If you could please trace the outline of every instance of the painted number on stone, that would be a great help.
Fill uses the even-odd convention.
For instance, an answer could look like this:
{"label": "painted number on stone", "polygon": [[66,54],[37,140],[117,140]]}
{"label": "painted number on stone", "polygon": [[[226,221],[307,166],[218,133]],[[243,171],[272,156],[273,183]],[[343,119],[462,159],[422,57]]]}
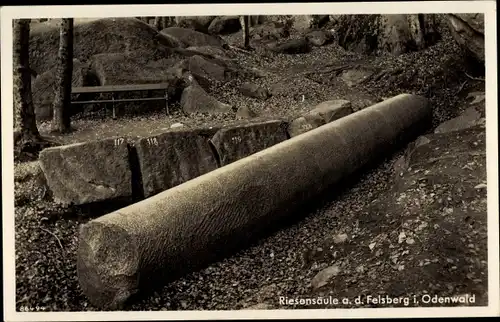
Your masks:
{"label": "painted number on stone", "polygon": [[235,143],[240,143],[242,142],[242,138],[238,136],[234,136],[236,137],[233,137],[232,136],[231,141]]}
{"label": "painted number on stone", "polygon": [[158,143],[157,138],[147,138],[148,145],[151,146],[158,146]]}
{"label": "painted number on stone", "polygon": [[124,139],[122,138],[118,138],[114,140],[114,145],[117,146],[121,145],[124,141]]}

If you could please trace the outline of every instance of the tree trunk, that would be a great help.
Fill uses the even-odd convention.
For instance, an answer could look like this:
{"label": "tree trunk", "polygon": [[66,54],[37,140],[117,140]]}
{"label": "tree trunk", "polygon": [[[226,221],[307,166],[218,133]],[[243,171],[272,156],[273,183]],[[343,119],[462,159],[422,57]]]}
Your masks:
{"label": "tree trunk", "polygon": [[332,28],[336,31],[338,44],[346,50],[366,54],[386,52],[396,55],[425,48],[435,43],[440,37],[436,28],[436,22],[433,15],[421,14],[385,14],[361,15],[338,15],[330,19]]}
{"label": "tree trunk", "polygon": [[172,21],[173,17],[165,16],[165,18],[164,16],[162,20],[163,22],[162,29],[170,27],[172,25]]}
{"label": "tree trunk", "polygon": [[61,133],[66,133],[70,131],[71,95],[73,63],[73,18],[63,19],[62,18],[60,30],[60,43],[58,57],[58,63],[55,87],[55,96],[54,101],[52,130]]}
{"label": "tree trunk", "polygon": [[156,16],[154,21],[154,25],[157,31],[161,31],[163,28],[163,21],[162,17],[158,16]]}
{"label": "tree trunk", "polygon": [[240,17],[240,21],[242,25],[243,37],[244,48],[248,49],[250,47],[249,44],[249,31],[250,17],[247,15]]}
{"label": "tree trunk", "polygon": [[29,65],[29,45],[30,23],[29,19],[14,20],[13,66],[13,89],[14,111],[14,147],[16,159],[22,158],[24,153],[37,153],[37,146],[41,139],[39,132],[37,128],[31,89],[31,73]]}

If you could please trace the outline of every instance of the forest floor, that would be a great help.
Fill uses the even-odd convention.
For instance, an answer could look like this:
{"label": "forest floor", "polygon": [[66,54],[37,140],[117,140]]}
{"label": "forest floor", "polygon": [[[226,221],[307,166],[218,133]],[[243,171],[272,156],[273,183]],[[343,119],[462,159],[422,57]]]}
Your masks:
{"label": "forest floor", "polygon": [[[422,299],[423,294],[444,296],[468,293],[475,294],[476,305],[485,305],[487,300],[486,227],[484,216],[466,222],[442,216],[443,209],[458,209],[444,192],[433,192],[433,187],[411,187],[403,191],[397,191],[394,164],[405,151],[400,150],[372,168],[358,175],[338,191],[334,191],[314,210],[251,247],[197,272],[191,273],[131,306],[130,310],[221,310],[251,308],[259,309],[294,308],[303,306],[281,304],[279,298],[330,296],[354,298],[359,295],[388,295]],[[242,66],[258,68],[265,76],[259,79],[260,85],[272,89],[275,94],[265,101],[243,97],[236,89],[245,79],[236,79],[210,91],[217,99],[234,107],[250,106],[265,118],[283,117],[292,118],[326,100],[337,99],[351,100],[355,109],[360,109],[384,99],[403,93],[422,94],[432,102],[435,126],[458,115],[468,106],[467,92],[484,90],[484,82],[473,80],[465,74],[460,52],[452,39],[446,38],[437,44],[424,50],[399,56],[370,57],[348,52],[334,44],[314,48],[312,52],[298,55],[263,55],[235,50],[231,53]],[[71,311],[96,310],[80,291],[76,274],[76,252],[78,241],[78,226],[93,218],[80,208],[79,214],[62,218],[52,216],[57,210],[49,201],[17,206],[15,210],[16,240],[16,307],[43,307],[47,311]],[[175,123],[182,123],[187,127],[229,124],[235,121],[235,113],[223,116],[196,115],[188,118],[173,106],[171,117],[157,111],[146,115],[119,115],[118,120],[82,117],[73,121],[74,132],[63,136],[50,133],[48,123],[39,123],[41,134],[63,144],[120,136],[141,137],[163,132]],[[447,204],[428,208],[427,212],[418,213],[418,206],[406,219],[394,205],[394,198],[405,193],[418,199],[419,192],[436,200],[445,198]],[[328,67],[347,65],[352,70],[383,72],[380,78],[351,85],[333,72],[328,72]],[[468,133],[467,138],[476,142],[480,156],[485,143],[479,132]],[[321,283],[317,274],[329,267],[330,282]],[[239,44],[240,34],[224,36],[229,43]],[[337,307],[372,307],[368,302],[360,305],[351,302]],[[471,166],[483,171],[486,163],[480,158]],[[16,165],[18,174],[33,164]],[[481,203],[474,208],[483,215],[485,211]],[[110,209],[103,209],[92,216],[106,213]],[[473,188],[482,182],[471,182]],[[445,231],[461,234],[449,235]]]}

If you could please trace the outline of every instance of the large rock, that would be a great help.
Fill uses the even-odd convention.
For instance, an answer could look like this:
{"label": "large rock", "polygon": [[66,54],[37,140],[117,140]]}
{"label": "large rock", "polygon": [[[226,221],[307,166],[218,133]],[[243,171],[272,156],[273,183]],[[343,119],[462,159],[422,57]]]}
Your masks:
{"label": "large rock", "polygon": [[258,123],[251,123],[227,128],[223,128],[218,131],[211,140],[212,143],[219,155],[221,167],[255,153],[281,142],[287,139],[286,125],[283,121],[277,120],[272,120]]}
{"label": "large rock", "polygon": [[98,78],[100,85],[114,85],[135,84],[158,83],[172,83],[172,87],[179,87],[179,80],[170,70],[180,60],[173,58],[167,58],[156,60],[150,59],[141,55],[141,52],[137,53],[111,53],[99,54],[92,57],[91,63],[92,69]]}
{"label": "large rock", "polygon": [[434,133],[444,133],[456,131],[472,127],[479,126],[485,126],[486,121],[485,91],[479,92],[476,91],[468,93],[467,98],[468,102],[465,107],[459,107],[459,110],[464,110],[460,115],[456,117],[446,121],[437,126]]}
{"label": "large rock", "polygon": [[314,30],[306,34],[306,39],[311,45],[319,47],[322,46],[326,44],[334,38],[334,33],[328,31],[322,30]]}
{"label": "large rock", "polygon": [[309,115],[318,115],[322,117],[326,123],[328,123],[353,113],[351,102],[346,100],[330,100],[321,103],[314,107],[311,111],[306,114]]}
{"label": "large rock", "polygon": [[[156,30],[147,24],[137,19],[132,17],[128,18],[106,18],[79,22],[75,20],[74,31],[74,58],[82,62],[87,62],[92,56],[102,53],[123,53],[127,51],[141,51],[148,57],[154,54],[158,56],[169,57],[170,53],[169,49],[156,39],[158,34]],[[30,65],[39,75],[57,66],[58,52],[59,49],[60,29],[57,23],[37,27],[33,27],[30,32]]]}
{"label": "large rock", "polygon": [[[234,55],[227,51],[226,51],[219,47],[209,46],[193,46],[186,48],[177,48],[173,49],[176,53],[180,54],[185,57],[202,56],[206,60],[213,64],[219,65],[220,67],[224,68],[227,73],[233,75],[241,75],[244,77],[257,77],[255,71],[249,68],[245,68],[240,65],[233,59]],[[187,69],[189,68],[187,64],[181,68]],[[183,63],[179,64],[183,66]]]}
{"label": "large rock", "polygon": [[175,22],[178,27],[192,29],[204,33],[208,32],[208,29],[212,22],[217,16],[175,16]]}
{"label": "large rock", "polygon": [[223,81],[225,80],[225,68],[206,59],[199,55],[195,55],[188,59],[188,68],[193,76],[199,81],[210,81],[210,80]]}
{"label": "large rock", "polygon": [[220,102],[216,99],[208,94],[200,85],[193,81],[191,85],[185,88],[182,94],[181,101],[181,106],[183,111],[187,114],[200,113],[219,114],[228,113],[232,111],[232,107],[230,105]]}
{"label": "large rock", "polygon": [[40,164],[47,180],[48,185],[53,194],[55,200],[63,204],[73,204],[78,205],[124,197],[130,197],[132,193],[132,181],[127,143],[123,137],[98,141],[94,141],[50,148],[43,150],[40,154]]}
{"label": "large rock", "polygon": [[293,120],[288,127],[288,133],[290,137],[294,137],[333,121],[353,113],[351,102],[346,100],[329,100],[321,103],[315,106],[312,110]]}
{"label": "large rock", "polygon": [[302,134],[319,127],[326,124],[325,120],[321,115],[314,114],[305,115],[297,118],[292,121],[288,126],[287,132],[290,137],[294,137],[298,135]]}
{"label": "large rock", "polygon": [[485,49],[484,26],[484,14],[447,14],[447,22],[452,35],[456,42],[478,61],[484,63],[485,61]]}
{"label": "large rock", "polygon": [[486,122],[484,105],[482,106],[472,106],[466,109],[462,114],[457,117],[444,122],[435,128],[435,133],[444,133],[456,131],[476,126],[477,125],[485,125]]}
{"label": "large rock", "polygon": [[210,46],[221,47],[224,45],[224,41],[218,37],[202,33],[191,29],[175,27],[170,27],[162,30],[160,33],[168,39],[183,48],[194,46]]}
{"label": "large rock", "polygon": [[304,38],[300,38],[298,39],[294,39],[288,40],[282,43],[271,46],[270,47],[271,50],[278,53],[289,54],[298,54],[305,53],[309,52],[311,48],[308,41]]}
{"label": "large rock", "polygon": [[212,78],[206,75],[205,71],[195,66],[198,65],[196,60],[191,60],[191,64],[195,73],[192,73],[190,69],[190,59],[185,59],[175,64],[169,71],[173,73],[177,77],[183,80],[184,84],[185,84],[184,88],[185,88],[194,82],[202,87],[205,91],[209,91],[211,86],[213,82]]}
{"label": "large rock", "polygon": [[456,14],[452,14],[465,22],[472,28],[477,31],[483,34],[484,34],[484,13],[454,13]]}
{"label": "large rock", "polygon": [[[460,183],[465,186],[472,181],[475,185],[486,179],[484,174],[486,153],[485,144],[485,137],[486,133],[484,124],[482,125],[476,125],[458,130],[424,135],[409,145],[403,156],[398,160],[400,163],[398,168],[395,189],[402,192],[414,185],[418,181],[426,183],[450,185]],[[454,190],[460,188],[456,186]],[[467,191],[461,191],[462,194]],[[473,165],[478,167],[470,167]]]}
{"label": "large rock", "polygon": [[[57,71],[57,67],[41,74],[32,81],[32,89],[33,101],[35,109],[35,113],[37,120],[51,120],[53,113],[53,105],[55,94],[55,86]],[[72,82],[72,86],[76,87],[81,86],[89,86],[94,85],[90,76],[90,67],[82,63],[78,60],[74,59],[73,63]],[[72,107],[72,112],[75,112],[75,106]]]}
{"label": "large rock", "polygon": [[46,180],[39,161],[34,161],[30,162],[25,162],[14,165],[14,188],[15,206],[21,206],[27,203],[36,203],[41,201],[47,196],[48,188]]}
{"label": "large rock", "polygon": [[236,32],[242,28],[240,23],[239,16],[218,16],[212,20],[208,29],[208,33],[213,34],[223,34],[232,33]]}
{"label": "large rock", "polygon": [[[425,158],[420,159],[412,155],[417,151],[423,151],[430,146],[437,145],[445,145],[447,140],[454,145],[455,153],[460,152],[456,149],[465,149],[469,144],[458,144],[457,138],[463,137],[464,133],[467,137],[470,133],[477,133],[482,134],[477,131],[484,130],[486,125],[485,112],[485,102],[483,96],[484,92],[473,92],[468,95],[476,98],[468,104],[471,105],[462,113],[458,116],[442,123],[434,129],[434,134],[425,135],[419,137],[409,145],[404,154],[394,163],[394,168],[398,180],[408,169],[412,163],[415,164],[415,160],[420,160],[417,162],[424,162]],[[444,153],[451,156],[450,151],[442,152],[439,147],[434,153]],[[477,144],[473,144],[473,149],[477,149]],[[472,131],[465,131],[469,129],[475,129]],[[427,145],[432,142],[434,144]],[[481,97],[478,100],[477,96]]]}
{"label": "large rock", "polygon": [[144,195],[146,198],[163,191],[178,185],[217,168],[217,161],[210,147],[207,136],[215,133],[218,129],[213,129],[209,132],[202,130],[192,129],[194,130],[183,130],[168,132],[155,136],[140,139],[135,144],[141,172]]}

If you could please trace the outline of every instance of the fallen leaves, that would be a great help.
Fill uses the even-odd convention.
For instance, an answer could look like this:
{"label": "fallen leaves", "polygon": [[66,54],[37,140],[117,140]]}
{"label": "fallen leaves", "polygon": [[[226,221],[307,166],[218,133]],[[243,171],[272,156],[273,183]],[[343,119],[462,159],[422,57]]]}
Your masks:
{"label": "fallen leaves", "polygon": [[404,231],[401,231],[398,237],[398,243],[401,244],[406,238],[407,237]]}
{"label": "fallen leaves", "polygon": [[406,239],[406,243],[410,245],[414,244],[415,242],[416,241],[412,238],[410,237]]}
{"label": "fallen leaves", "polygon": [[485,100],[485,92],[480,92],[474,91],[476,92],[469,92],[466,98],[468,100],[473,97],[473,101],[472,101],[468,104],[472,105],[475,104],[480,103]]}
{"label": "fallen leaves", "polygon": [[473,188],[478,189],[486,189],[487,187],[488,186],[484,183],[482,183],[477,185]]}
{"label": "fallen leaves", "polygon": [[332,266],[328,267],[319,272],[311,281],[311,286],[315,289],[317,289],[321,287],[326,285],[331,278],[339,274],[340,272],[340,268],[337,264]]}
{"label": "fallen leaves", "polygon": [[342,234],[339,234],[333,237],[333,240],[335,244],[339,244],[345,242],[347,240],[348,236],[348,235],[344,233],[340,233]]}

